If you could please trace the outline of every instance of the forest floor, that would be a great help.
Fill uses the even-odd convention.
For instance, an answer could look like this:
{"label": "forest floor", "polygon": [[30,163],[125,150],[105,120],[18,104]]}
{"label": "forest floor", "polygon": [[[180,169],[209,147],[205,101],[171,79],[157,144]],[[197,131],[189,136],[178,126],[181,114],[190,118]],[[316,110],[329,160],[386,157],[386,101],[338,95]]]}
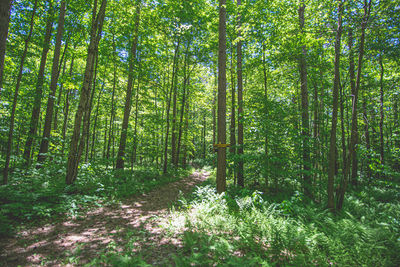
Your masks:
{"label": "forest floor", "polygon": [[169,215],[169,209],[182,193],[189,193],[195,186],[208,179],[209,173],[202,171],[197,171],[185,178],[158,188],[146,194],[125,199],[118,204],[100,207],[89,211],[83,216],[58,222],[54,222],[38,227],[34,227],[21,231],[13,237],[0,240],[0,266],[36,266],[40,265],[55,266],[95,265],[102,263],[101,258],[111,251],[116,254],[129,248],[149,265],[169,265],[172,255],[175,255],[181,244],[180,240],[164,234],[164,230],[160,225],[161,221],[167,219]]}

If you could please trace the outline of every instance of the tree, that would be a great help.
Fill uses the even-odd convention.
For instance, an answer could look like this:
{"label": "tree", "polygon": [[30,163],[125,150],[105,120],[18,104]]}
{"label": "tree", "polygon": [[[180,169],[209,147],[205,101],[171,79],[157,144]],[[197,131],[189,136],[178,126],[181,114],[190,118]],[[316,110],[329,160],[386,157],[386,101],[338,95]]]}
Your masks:
{"label": "tree", "polygon": [[[238,95],[238,155],[239,159],[238,164],[237,178],[237,182],[239,186],[244,187],[244,162],[243,158],[244,150],[243,145],[244,147],[244,140],[243,117],[243,78],[242,71],[243,73],[242,64],[242,52],[241,29],[241,16],[239,12],[238,19],[238,36],[239,40],[237,44],[237,73]],[[241,6],[241,0],[237,0],[237,5],[239,9]]]}
{"label": "tree", "polygon": [[328,159],[328,187],[327,191],[328,195],[328,209],[334,212],[334,180],[335,172],[336,150],[336,135],[338,111],[338,95],[340,83],[340,56],[341,44],[342,24],[343,2],[340,0],[338,0],[338,23],[336,32],[335,45],[335,56],[334,67],[335,71],[334,75],[333,94],[332,120],[331,126],[330,141]]}
{"label": "tree", "polygon": [[51,76],[50,88],[50,92],[47,105],[44,128],[38,156],[38,163],[42,163],[46,159],[49,145],[51,128],[52,121],[53,117],[53,113],[55,97],[59,75],[59,63],[61,48],[61,43],[64,29],[65,13],[65,7],[66,5],[65,0],[62,0],[60,6],[60,11],[58,21],[58,25],[57,30],[55,48]]}
{"label": "tree", "polygon": [[217,135],[218,142],[217,167],[217,192],[220,193],[225,192],[226,188],[226,120],[226,0],[219,0],[219,39],[218,62],[218,130],[218,137]]}
{"label": "tree", "polygon": [[50,41],[53,23],[53,15],[52,8],[50,5],[49,12],[47,21],[45,34],[43,42],[43,47],[42,51],[38,76],[36,84],[36,88],[34,97],[34,101],[31,114],[31,118],[30,123],[28,135],[25,143],[24,158],[28,165],[30,164],[31,153],[33,141],[37,131],[37,127],[39,119],[42,99],[45,68],[47,59],[47,55],[50,47]]}
{"label": "tree", "polygon": [[36,14],[37,6],[37,0],[35,0],[34,5],[31,16],[30,23],[29,31],[27,36],[25,40],[24,49],[20,61],[18,72],[14,94],[11,114],[10,119],[10,124],[9,128],[7,145],[5,162],[5,166],[3,170],[3,184],[8,184],[8,177],[9,167],[12,150],[13,137],[14,129],[15,118],[15,114],[18,98],[19,91],[23,73],[23,69],[25,60],[33,31],[34,23],[34,19]]}
{"label": "tree", "polygon": [[[368,0],[364,0],[364,13],[361,26],[361,33],[359,50],[358,61],[357,77],[356,81],[356,85],[353,98],[352,113],[351,137],[350,141],[348,157],[345,172],[345,178],[340,189],[340,191],[337,202],[336,210],[341,210],[344,200],[344,195],[346,191],[347,187],[347,178],[349,174],[350,169],[351,161],[356,155],[356,148],[357,140],[358,132],[357,134],[358,116],[358,111],[357,107],[358,101],[358,93],[360,88],[362,68],[363,58],[364,54],[365,36],[365,32],[369,18],[370,13],[372,4],[371,5],[372,0],[366,1]],[[353,185],[356,185],[356,180],[352,180]]]}
{"label": "tree", "polygon": [[90,33],[90,42],[88,48],[84,78],[79,101],[79,105],[75,115],[75,119],[73,133],[71,140],[67,166],[66,183],[71,184],[75,181],[78,173],[78,167],[85,142],[79,142],[81,136],[80,132],[84,113],[88,111],[90,92],[90,86],[92,82],[94,65],[99,43],[100,42],[106,8],[107,0],[102,0],[99,11],[97,13],[97,0],[95,0],[94,3],[92,17],[92,23]]}
{"label": "tree", "polygon": [[12,2],[12,0],[5,0],[0,2],[0,96],[3,84],[4,63],[5,57],[6,47],[8,32],[9,27],[10,13]]}
{"label": "tree", "polygon": [[134,78],[134,66],[136,59],[136,53],[139,35],[140,10],[140,0],[136,0],[135,30],[130,53],[129,66],[128,82],[127,87],[126,98],[124,111],[124,115],[121,132],[120,142],[117,156],[116,169],[124,169],[125,151],[127,133],[130,113],[131,109],[133,80]]}
{"label": "tree", "polygon": [[[307,74],[307,65],[306,61],[307,49],[305,44],[301,48],[301,52],[299,56],[300,84],[301,82],[301,113],[302,129],[301,127],[302,144],[303,178],[304,184],[303,186],[305,195],[311,198],[312,196],[311,180],[310,171],[310,159],[309,136],[309,124],[308,101]],[[305,10],[305,5],[304,0],[301,0],[298,12],[299,18],[300,31],[304,34],[304,26],[305,20],[304,16]]]}

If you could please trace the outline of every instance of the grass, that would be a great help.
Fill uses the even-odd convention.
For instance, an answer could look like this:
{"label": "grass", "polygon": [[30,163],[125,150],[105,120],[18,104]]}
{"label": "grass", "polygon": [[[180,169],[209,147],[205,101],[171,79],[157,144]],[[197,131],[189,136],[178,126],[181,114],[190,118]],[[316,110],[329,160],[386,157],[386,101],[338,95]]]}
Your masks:
{"label": "grass", "polygon": [[266,196],[260,192],[230,187],[226,194],[216,194],[213,182],[204,185],[197,188],[192,196],[180,199],[180,207],[174,210],[169,223],[165,226],[171,235],[179,235],[183,242],[183,247],[174,259],[177,266],[329,266],[397,266],[400,262],[400,192],[398,184],[383,182],[361,186],[358,190],[347,193],[344,210],[339,214],[334,215],[325,210],[321,204],[308,203],[304,201],[301,193],[295,192],[291,198],[277,202],[272,196]]}

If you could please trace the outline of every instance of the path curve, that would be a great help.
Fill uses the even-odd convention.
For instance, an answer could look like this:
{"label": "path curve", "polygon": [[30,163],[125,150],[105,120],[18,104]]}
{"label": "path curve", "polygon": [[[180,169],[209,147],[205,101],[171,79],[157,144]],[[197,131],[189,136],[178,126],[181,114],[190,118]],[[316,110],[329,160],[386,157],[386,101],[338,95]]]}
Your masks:
{"label": "path curve", "polygon": [[[31,229],[18,233],[16,237],[0,240],[0,266],[36,266],[40,265],[53,266],[70,266],[86,264],[108,250],[122,251],[127,242],[131,242],[132,251],[141,253],[145,260],[152,265],[162,265],[164,260],[169,258],[180,245],[174,240],[167,238],[162,234],[162,230],[159,226],[160,219],[167,216],[169,207],[176,201],[180,193],[189,193],[195,185],[199,184],[208,178],[209,173],[197,171],[184,179],[159,187],[148,193],[123,200],[121,205],[108,206],[95,209],[89,212],[83,220],[71,219],[52,225]],[[70,255],[79,255],[76,263],[67,263]]]}

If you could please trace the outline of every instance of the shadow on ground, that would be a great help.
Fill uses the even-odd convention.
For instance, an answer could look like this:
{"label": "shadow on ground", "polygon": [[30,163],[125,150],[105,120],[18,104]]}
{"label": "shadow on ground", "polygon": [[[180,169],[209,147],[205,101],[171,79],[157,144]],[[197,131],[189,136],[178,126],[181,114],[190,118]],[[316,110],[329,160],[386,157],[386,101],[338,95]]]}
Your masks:
{"label": "shadow on ground", "polygon": [[0,266],[29,266],[40,265],[57,266],[80,265],[89,264],[97,260],[101,261],[100,257],[110,252],[121,253],[128,248],[131,254],[141,255],[146,262],[152,265],[163,265],[167,262],[180,246],[180,241],[175,239],[166,237],[159,225],[159,219],[167,215],[168,209],[177,199],[181,192],[186,193],[191,191],[193,187],[207,179],[208,173],[196,172],[188,177],[179,181],[165,185],[146,194],[124,200],[122,204],[98,208],[89,212],[83,217],[37,228],[33,228],[19,233],[14,237],[0,240]]}

